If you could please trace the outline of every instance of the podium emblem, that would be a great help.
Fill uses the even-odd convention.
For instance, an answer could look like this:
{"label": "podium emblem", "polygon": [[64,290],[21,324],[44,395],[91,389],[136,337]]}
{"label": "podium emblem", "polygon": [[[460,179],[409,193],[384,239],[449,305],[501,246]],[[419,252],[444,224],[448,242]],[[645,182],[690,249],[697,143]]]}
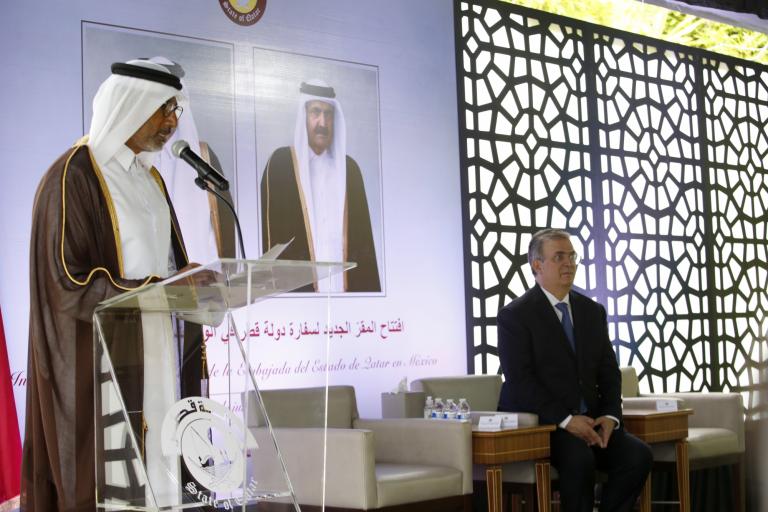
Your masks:
{"label": "podium emblem", "polygon": [[175,403],[167,412],[163,422],[161,436],[162,449],[165,456],[181,456],[190,473],[200,485],[214,492],[227,492],[239,488],[243,482],[245,462],[244,456],[247,450],[258,449],[258,443],[242,422],[230,409],[215,401],[202,397],[187,397]]}

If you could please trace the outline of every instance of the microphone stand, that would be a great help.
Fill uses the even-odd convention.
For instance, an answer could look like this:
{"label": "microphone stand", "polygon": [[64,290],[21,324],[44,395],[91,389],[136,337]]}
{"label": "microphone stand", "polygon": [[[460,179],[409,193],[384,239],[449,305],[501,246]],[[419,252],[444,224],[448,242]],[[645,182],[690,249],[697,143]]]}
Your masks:
{"label": "microphone stand", "polygon": [[238,215],[230,202],[225,197],[212,187],[211,187],[207,181],[198,176],[194,181],[197,186],[203,190],[212,193],[224,202],[229,208],[233,215],[238,236],[240,252],[243,259],[247,259],[245,253],[242,233]]}

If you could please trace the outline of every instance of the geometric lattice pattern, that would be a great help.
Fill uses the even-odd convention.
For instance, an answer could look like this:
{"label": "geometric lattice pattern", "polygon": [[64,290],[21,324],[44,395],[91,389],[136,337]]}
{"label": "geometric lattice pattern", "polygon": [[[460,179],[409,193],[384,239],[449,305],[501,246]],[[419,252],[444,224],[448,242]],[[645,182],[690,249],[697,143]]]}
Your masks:
{"label": "geometric lattice pattern", "polygon": [[471,291],[467,307],[469,368],[476,373],[499,373],[495,319],[498,309],[534,284],[525,257],[531,234],[544,227],[566,228],[583,259],[575,285],[607,306],[610,333],[621,365],[636,366],[645,391],[734,390],[751,391],[765,362],[768,325],[768,120],[768,72],[764,67],[508,4],[481,0],[456,3],[457,49],[467,281]]}
{"label": "geometric lattice pattern", "polygon": [[469,240],[475,368],[484,372],[497,372],[495,315],[500,306],[532,285],[531,276],[525,271],[526,247],[537,225],[567,226],[580,234],[587,273],[582,273],[580,285],[588,289],[594,287],[594,216],[592,208],[586,82],[580,31],[558,26],[544,26],[517,15],[502,18],[498,10],[475,7],[472,16],[461,17],[464,46],[462,53],[466,155],[466,192],[468,200],[467,226],[472,231]]}
{"label": "geometric lattice pattern", "polygon": [[[706,154],[709,181],[711,185],[709,197],[714,251],[711,258],[713,281],[713,308],[718,312],[716,318],[717,343],[715,356],[719,362],[717,377],[722,388],[754,391],[766,364],[768,335],[768,135],[768,69],[708,56],[702,60],[705,107],[703,115],[707,133]],[[748,408],[754,413],[755,393],[750,393]]]}
{"label": "geometric lattice pattern", "polygon": [[695,73],[694,56],[644,43],[628,41],[624,37],[593,34],[596,99],[599,166],[602,197],[602,226],[605,231],[606,302],[612,334],[622,363],[636,366],[650,389],[659,391],[711,389],[711,380],[705,244],[706,236],[703,181],[696,98],[693,94]]}

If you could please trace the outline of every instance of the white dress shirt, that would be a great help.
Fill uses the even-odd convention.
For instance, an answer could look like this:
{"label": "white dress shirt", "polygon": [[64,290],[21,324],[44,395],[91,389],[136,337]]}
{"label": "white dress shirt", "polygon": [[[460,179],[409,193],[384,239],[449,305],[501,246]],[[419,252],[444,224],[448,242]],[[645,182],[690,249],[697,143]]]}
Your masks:
{"label": "white dress shirt", "polygon": [[118,222],[125,279],[142,279],[152,275],[167,277],[172,272],[170,211],[166,200],[158,184],[149,171],[154,154],[143,153],[136,155],[125,144],[101,169],[111,195]]}

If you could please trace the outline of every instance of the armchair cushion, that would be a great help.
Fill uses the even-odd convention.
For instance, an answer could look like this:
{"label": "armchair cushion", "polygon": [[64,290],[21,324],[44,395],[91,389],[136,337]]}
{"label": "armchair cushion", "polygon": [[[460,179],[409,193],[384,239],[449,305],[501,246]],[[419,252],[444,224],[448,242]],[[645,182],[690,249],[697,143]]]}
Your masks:
{"label": "armchair cushion", "polygon": [[457,421],[418,419],[359,419],[354,422],[354,428],[371,430],[374,435],[377,465],[383,463],[444,467],[452,468],[462,474],[456,492],[447,495],[472,494],[472,447],[471,424],[467,421]]}
{"label": "armchair cushion", "polygon": [[[744,452],[739,449],[739,441],[736,432],[723,428],[690,427],[688,438],[688,450],[689,460],[713,460]],[[672,462],[676,460],[674,443],[659,443],[652,446],[655,461],[664,462]]]}
{"label": "armchair cushion", "polygon": [[423,501],[462,494],[462,472],[454,468],[442,466],[414,465],[387,463],[378,463],[375,470],[377,483],[378,506],[382,507]]}
{"label": "armchair cushion", "polygon": [[621,388],[622,397],[626,398],[631,397],[637,397],[640,395],[639,390],[639,382],[636,370],[632,367],[620,367],[622,381]]}
{"label": "armchair cushion", "polygon": [[446,398],[466,398],[472,410],[497,410],[499,397],[502,384],[502,379],[500,375],[461,375],[463,376],[433,377],[414,380],[410,386],[412,391],[423,391],[427,396]]}
{"label": "armchair cushion", "polygon": [[[371,431],[352,429],[327,429],[326,501],[336,507],[363,509],[376,508],[377,497],[373,435]],[[319,506],[322,502],[322,473],[324,428],[276,428],[274,433],[284,459],[298,503]],[[282,476],[272,468],[260,468],[255,462],[251,467],[253,477],[263,485],[270,482],[274,488],[283,487]],[[271,442],[266,428],[250,428],[260,446]]]}
{"label": "armchair cushion", "polygon": [[673,393],[663,394],[664,398],[679,398],[683,400],[683,407],[694,409],[694,413],[689,419],[689,425],[691,429],[716,427],[728,430],[734,433],[737,438],[737,451],[741,453],[745,451],[744,416],[744,410],[742,397],[739,393],[727,392],[690,392],[686,393]]}
{"label": "armchair cushion", "polygon": [[[745,449],[744,418],[744,409],[741,394],[729,392],[684,392],[653,394],[640,394],[638,390],[636,369],[629,367],[625,367],[621,369],[622,375],[622,385],[625,407],[639,407],[643,400],[648,400],[652,401],[658,398],[671,399],[677,399],[682,401],[680,407],[693,409],[694,413],[689,418],[689,459],[694,460],[698,459],[700,454],[710,453],[712,449],[716,451],[723,449],[731,442],[723,440],[723,444],[718,444],[719,448],[712,448],[714,429],[720,429],[728,431],[734,434],[736,443],[731,453],[743,453]],[[699,443],[705,443],[701,450],[695,445]],[[703,429],[700,434],[696,434],[697,429]],[[665,460],[657,458],[654,451],[654,460]]]}
{"label": "armchair cushion", "polygon": [[[307,428],[314,427],[318,428],[324,426],[325,407],[325,388],[321,387],[269,390],[262,390],[260,394],[273,428],[284,427]],[[354,386],[328,386],[328,428],[351,428],[354,419],[358,418]],[[244,398],[247,402],[248,412],[247,423],[248,427],[257,427],[265,425],[263,415],[258,403],[254,392],[248,392]]]}

